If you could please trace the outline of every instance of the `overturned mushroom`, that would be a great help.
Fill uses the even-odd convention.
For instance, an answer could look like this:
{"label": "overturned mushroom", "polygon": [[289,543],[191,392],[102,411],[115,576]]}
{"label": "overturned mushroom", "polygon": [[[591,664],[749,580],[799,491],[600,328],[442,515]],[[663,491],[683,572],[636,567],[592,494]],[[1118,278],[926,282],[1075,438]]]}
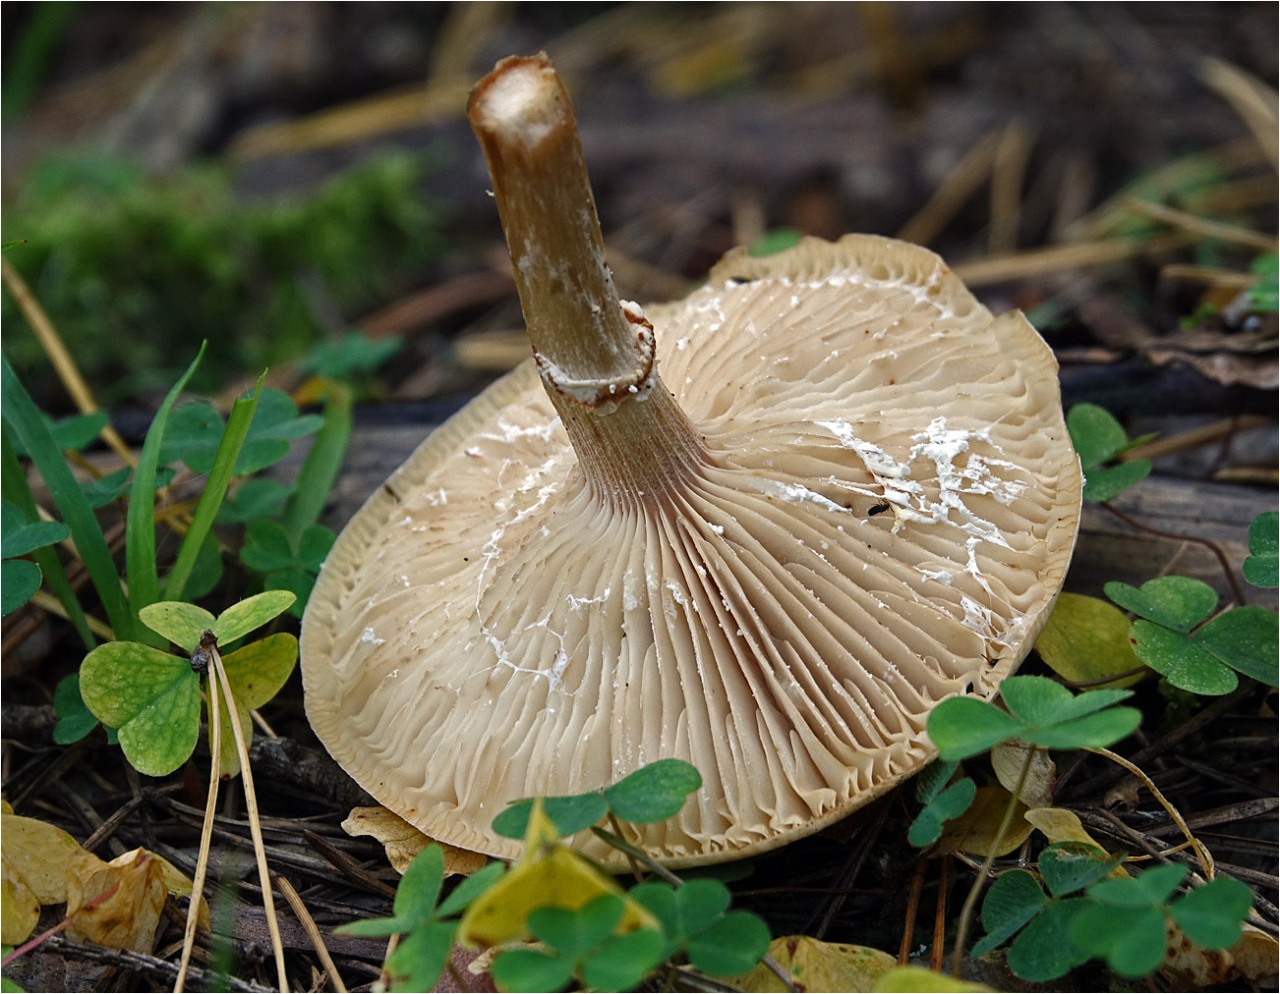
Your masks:
{"label": "overturned mushroom", "polygon": [[[353,519],[330,554],[304,618],[301,654],[309,719],[332,755],[380,801],[435,839],[509,858],[517,845],[490,832],[491,818],[517,797],[590,791],[658,758],[682,757],[700,770],[705,786],[674,820],[637,830],[637,844],[676,866],[743,856],[819,830],[913,774],[933,756],[924,723],[936,702],[959,693],[988,698],[1028,652],[1060,589],[1077,533],[1082,478],[1064,426],[1053,354],[1019,313],[993,317],[931,252],[889,239],[853,235],[833,244],[811,239],[767,259],[731,253],[687,300],[641,309],[614,296],[567,97],[546,60],[506,60],[475,89],[470,114],[489,163],[535,355],[434,433]],[[599,857],[609,852],[588,836],[582,848]]]}

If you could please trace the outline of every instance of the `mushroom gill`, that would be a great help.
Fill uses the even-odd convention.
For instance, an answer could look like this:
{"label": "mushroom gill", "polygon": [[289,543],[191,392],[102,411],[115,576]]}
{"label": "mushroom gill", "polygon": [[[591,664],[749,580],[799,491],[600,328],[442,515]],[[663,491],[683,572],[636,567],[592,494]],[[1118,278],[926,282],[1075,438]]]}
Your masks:
{"label": "mushroom gill", "polygon": [[[649,494],[639,485],[603,489],[583,470],[533,360],[516,369],[433,434],[356,516],[329,557],[303,622],[302,657],[309,718],[331,753],[374,797],[435,839],[508,858],[519,848],[488,829],[493,817],[512,799],[595,790],[656,759],[679,756],[699,768],[705,786],[672,821],[637,829],[633,839],[657,857],[682,866],[760,851],[820,829],[916,772],[932,755],[924,724],[936,701],[965,692],[987,698],[1024,657],[1050,611],[1070,559],[1079,515],[1081,475],[1063,423],[1053,354],[1019,313],[993,317],[931,252],[887,239],[850,235],[835,244],[810,239],[775,257],[726,257],[703,287],[681,302],[649,307],[660,377],[696,434],[697,463]],[[582,850],[603,859],[612,851],[585,835]]]}

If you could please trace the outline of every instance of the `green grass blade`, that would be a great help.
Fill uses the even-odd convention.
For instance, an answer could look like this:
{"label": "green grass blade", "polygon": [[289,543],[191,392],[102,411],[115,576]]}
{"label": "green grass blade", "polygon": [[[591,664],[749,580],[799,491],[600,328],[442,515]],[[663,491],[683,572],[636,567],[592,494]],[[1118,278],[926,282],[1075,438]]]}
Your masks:
{"label": "green grass blade", "polygon": [[165,600],[181,600],[184,588],[194,566],[202,544],[211,530],[233,474],[236,461],[251,424],[261,392],[263,378],[260,378],[251,396],[236,399],[230,414],[201,498],[189,529],[182,542],[175,564],[166,584],[164,596]]}
{"label": "green grass blade", "polygon": [[281,523],[292,545],[296,547],[305,529],[318,522],[339,473],[352,430],[353,395],[349,387],[341,383],[333,382],[328,385],[323,424],[317,433],[298,475],[296,484],[283,512]]}
{"label": "green grass blade", "polygon": [[3,390],[3,418],[32,459],[49,489],[64,521],[72,531],[72,538],[104,607],[117,639],[131,639],[136,627],[122,587],[119,575],[98,520],[56,445],[46,424],[7,360],[4,358],[0,386]]}
{"label": "green grass blade", "polygon": [[[91,650],[97,645],[82,607],[67,577],[61,561],[54,549],[45,547],[34,551],[32,557],[42,571],[44,583],[63,606],[72,625],[80,637],[86,649]],[[6,430],[0,432],[0,495],[22,510],[32,521],[38,517],[37,506]]]}
{"label": "green grass blade", "polygon": [[[207,346],[207,342],[202,344],[197,355],[163,401],[148,430],[135,472],[128,506],[126,538],[126,575],[128,579],[130,606],[136,618],[141,609],[161,599],[156,559],[155,518],[155,481],[160,449],[170,413],[175,402],[199,364]],[[138,633],[152,644],[162,645],[163,641],[148,631]]]}

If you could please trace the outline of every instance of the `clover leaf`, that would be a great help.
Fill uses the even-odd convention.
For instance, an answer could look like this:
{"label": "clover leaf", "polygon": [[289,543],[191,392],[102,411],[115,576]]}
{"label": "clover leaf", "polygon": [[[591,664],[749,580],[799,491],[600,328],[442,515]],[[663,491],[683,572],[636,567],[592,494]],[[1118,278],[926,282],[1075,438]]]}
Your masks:
{"label": "clover leaf", "polygon": [[946,822],[958,818],[970,807],[976,796],[976,783],[967,777],[944,790],[919,813],[909,829],[908,840],[911,845],[920,848],[931,845],[940,838]]}
{"label": "clover leaf", "polygon": [[1072,407],[1067,417],[1067,426],[1073,444],[1080,458],[1085,480],[1083,495],[1085,500],[1105,502],[1147,476],[1152,468],[1149,460],[1133,460],[1108,466],[1128,449],[1149,440],[1149,436],[1130,441],[1119,422],[1105,409],[1093,404],[1082,403]]}
{"label": "clover leaf", "polygon": [[[277,616],[294,601],[290,593],[270,590],[232,606],[216,618],[199,606],[181,602],[159,602],[142,609],[139,615],[143,623],[184,650],[186,658],[141,643],[121,641],[102,644],[87,655],[80,670],[80,692],[90,712],[109,727],[118,729],[119,742],[128,760],[138,771],[151,776],[164,776],[181,766],[194,751],[200,727],[200,704],[205,668],[196,655],[208,630],[218,643],[231,644]],[[291,673],[297,657],[297,639],[289,633],[278,633],[221,658],[235,699],[235,708],[247,742],[252,733],[249,711],[271,699]],[[240,771],[227,711],[223,710],[220,770],[226,776]]]}
{"label": "clover leaf", "polygon": [[392,989],[399,991],[424,991],[434,989],[452,950],[457,921],[448,920],[465,910],[473,900],[505,873],[505,866],[494,861],[466,879],[443,902],[439,902],[444,876],[444,857],[439,845],[431,845],[421,851],[406,870],[396,891],[392,917],[357,921],[340,926],[337,931],[343,934],[372,937],[406,934],[386,963],[386,968],[393,978]]}
{"label": "clover leaf", "polygon": [[1202,695],[1221,695],[1231,692],[1238,684],[1237,672],[1276,687],[1278,680],[1277,668],[1279,620],[1275,614],[1255,606],[1236,607],[1208,621],[1218,605],[1218,595],[1210,586],[1193,578],[1170,576],[1149,581],[1139,588],[1116,582],[1105,584],[1104,591],[1113,602],[1139,616],[1130,627],[1129,637],[1137,657],[1176,687]]}
{"label": "clover leaf", "polygon": [[1129,735],[1139,724],[1142,715],[1134,708],[1112,706],[1132,695],[1128,690],[1094,690],[1075,695],[1049,678],[1025,676],[1005,679],[1000,692],[1008,713],[987,702],[969,698],[951,698],[938,705],[928,718],[928,733],[943,760],[961,760],[980,753],[1004,741],[1015,738],[1032,745],[1056,749],[1104,747]]}
{"label": "clover leaf", "polygon": [[1172,918],[1191,941],[1207,949],[1227,949],[1240,939],[1241,923],[1252,905],[1252,892],[1240,882],[1222,877],[1176,900],[1173,895],[1189,873],[1186,865],[1160,864],[1132,877],[1117,869],[1124,858],[1083,843],[1060,843],[1049,847],[1039,856],[1038,869],[1051,894],[1047,895],[1032,872],[1016,869],[1003,874],[992,884],[982,907],[982,920],[988,934],[973,947],[972,954],[980,957],[1015,936],[1006,962],[1020,978],[1038,983],[1055,979],[1091,957],[1103,958],[1117,974],[1137,978],[1158,968],[1165,959],[1168,918]]}
{"label": "clover leaf", "polygon": [[543,907],[530,911],[527,920],[530,933],[545,946],[545,950],[509,950],[495,958],[492,973],[496,982],[505,990],[559,991],[567,988],[575,976],[580,976],[590,988],[600,990],[633,990],[663,959],[664,940],[653,928],[615,934],[627,906],[621,895],[603,894],[579,908]]}
{"label": "clover leaf", "polygon": [[[288,395],[278,390],[266,388],[261,390],[252,422],[236,460],[234,476],[246,476],[274,464],[287,455],[290,441],[316,432],[324,421],[319,415],[299,416],[295,404]],[[208,473],[212,468],[224,430],[222,418],[212,406],[202,401],[178,407],[171,413],[159,459],[162,463],[184,462],[193,472]]]}
{"label": "clover leaf", "polygon": [[270,589],[289,590],[297,598],[290,611],[300,617],[315,583],[320,568],[336,540],[335,532],[322,525],[311,525],[304,529],[295,546],[282,525],[274,521],[256,520],[248,525],[240,555],[243,563],[252,570],[263,575],[265,585]]}
{"label": "clover leaf", "polygon": [[396,336],[373,338],[361,331],[349,331],[337,340],[317,346],[297,363],[299,371],[332,379],[348,378],[356,375],[372,373],[403,348],[403,341]]}
{"label": "clover leaf", "polygon": [[[95,411],[89,413],[70,416],[57,420],[42,412],[41,417],[48,426],[52,440],[59,451],[80,451],[93,441],[108,423],[109,417],[106,411]],[[20,439],[14,438],[13,443],[15,451],[18,455],[26,457],[30,455]]]}
{"label": "clover leaf", "polygon": [[[691,793],[702,786],[701,776],[691,764],[675,758],[656,761],[630,774],[608,788],[578,795],[541,798],[543,809],[563,838],[592,826],[611,812],[618,817],[634,823],[648,823],[665,820],[677,812]],[[495,818],[492,827],[497,834],[510,838],[525,838],[533,799],[525,799],[514,803]]]}
{"label": "clover leaf", "polygon": [[760,918],[748,912],[728,910],[732,896],[722,882],[709,878],[696,878],[676,887],[657,881],[647,881],[632,888],[629,896],[651,912],[661,925],[666,944],[661,958],[665,959],[683,947],[692,965],[701,971],[716,976],[733,976],[750,970],[767,951],[770,937],[768,928]]}
{"label": "clover leaf", "polygon": [[1278,569],[1278,524],[1280,524],[1280,512],[1270,511],[1259,515],[1251,522],[1248,534],[1248,540],[1250,555],[1243,564],[1243,572],[1246,580],[1255,586],[1262,587],[1275,587],[1280,584],[1277,577]]}
{"label": "clover leaf", "polygon": [[0,505],[0,558],[4,559],[0,567],[0,614],[6,615],[29,601],[39,589],[43,578],[40,568],[33,562],[18,558],[39,549],[64,540],[71,534],[68,526],[60,522],[30,521],[19,507],[4,500]]}

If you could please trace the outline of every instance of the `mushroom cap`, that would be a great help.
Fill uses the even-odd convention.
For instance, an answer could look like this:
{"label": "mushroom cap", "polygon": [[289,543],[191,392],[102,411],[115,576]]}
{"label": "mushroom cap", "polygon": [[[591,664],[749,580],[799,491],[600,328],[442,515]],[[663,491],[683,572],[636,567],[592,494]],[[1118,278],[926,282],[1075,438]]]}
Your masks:
{"label": "mushroom cap", "polygon": [[[709,459],[674,494],[603,497],[588,487],[532,362],[519,366],[436,431],[364,506],[339,538],[312,593],[302,628],[301,659],[309,720],[334,758],[372,795],[432,838],[509,859],[520,844],[493,834],[489,823],[513,799],[596,790],[655,760],[678,756],[699,769],[705,785],[671,821],[627,829],[637,844],[674,867],[737,858],[813,833],[919,771],[935,754],[924,729],[933,705],[955,694],[989,698],[1023,659],[1047,618],[1069,565],[1079,520],[1082,476],[1063,421],[1055,358],[1020,312],[993,317],[933,253],[889,238],[850,235],[836,243],[809,239],[765,259],[731,253],[685,301],[646,308],[656,333],[659,374],[701,436]],[[576,840],[587,854],[613,862],[614,851],[587,834]]]}

